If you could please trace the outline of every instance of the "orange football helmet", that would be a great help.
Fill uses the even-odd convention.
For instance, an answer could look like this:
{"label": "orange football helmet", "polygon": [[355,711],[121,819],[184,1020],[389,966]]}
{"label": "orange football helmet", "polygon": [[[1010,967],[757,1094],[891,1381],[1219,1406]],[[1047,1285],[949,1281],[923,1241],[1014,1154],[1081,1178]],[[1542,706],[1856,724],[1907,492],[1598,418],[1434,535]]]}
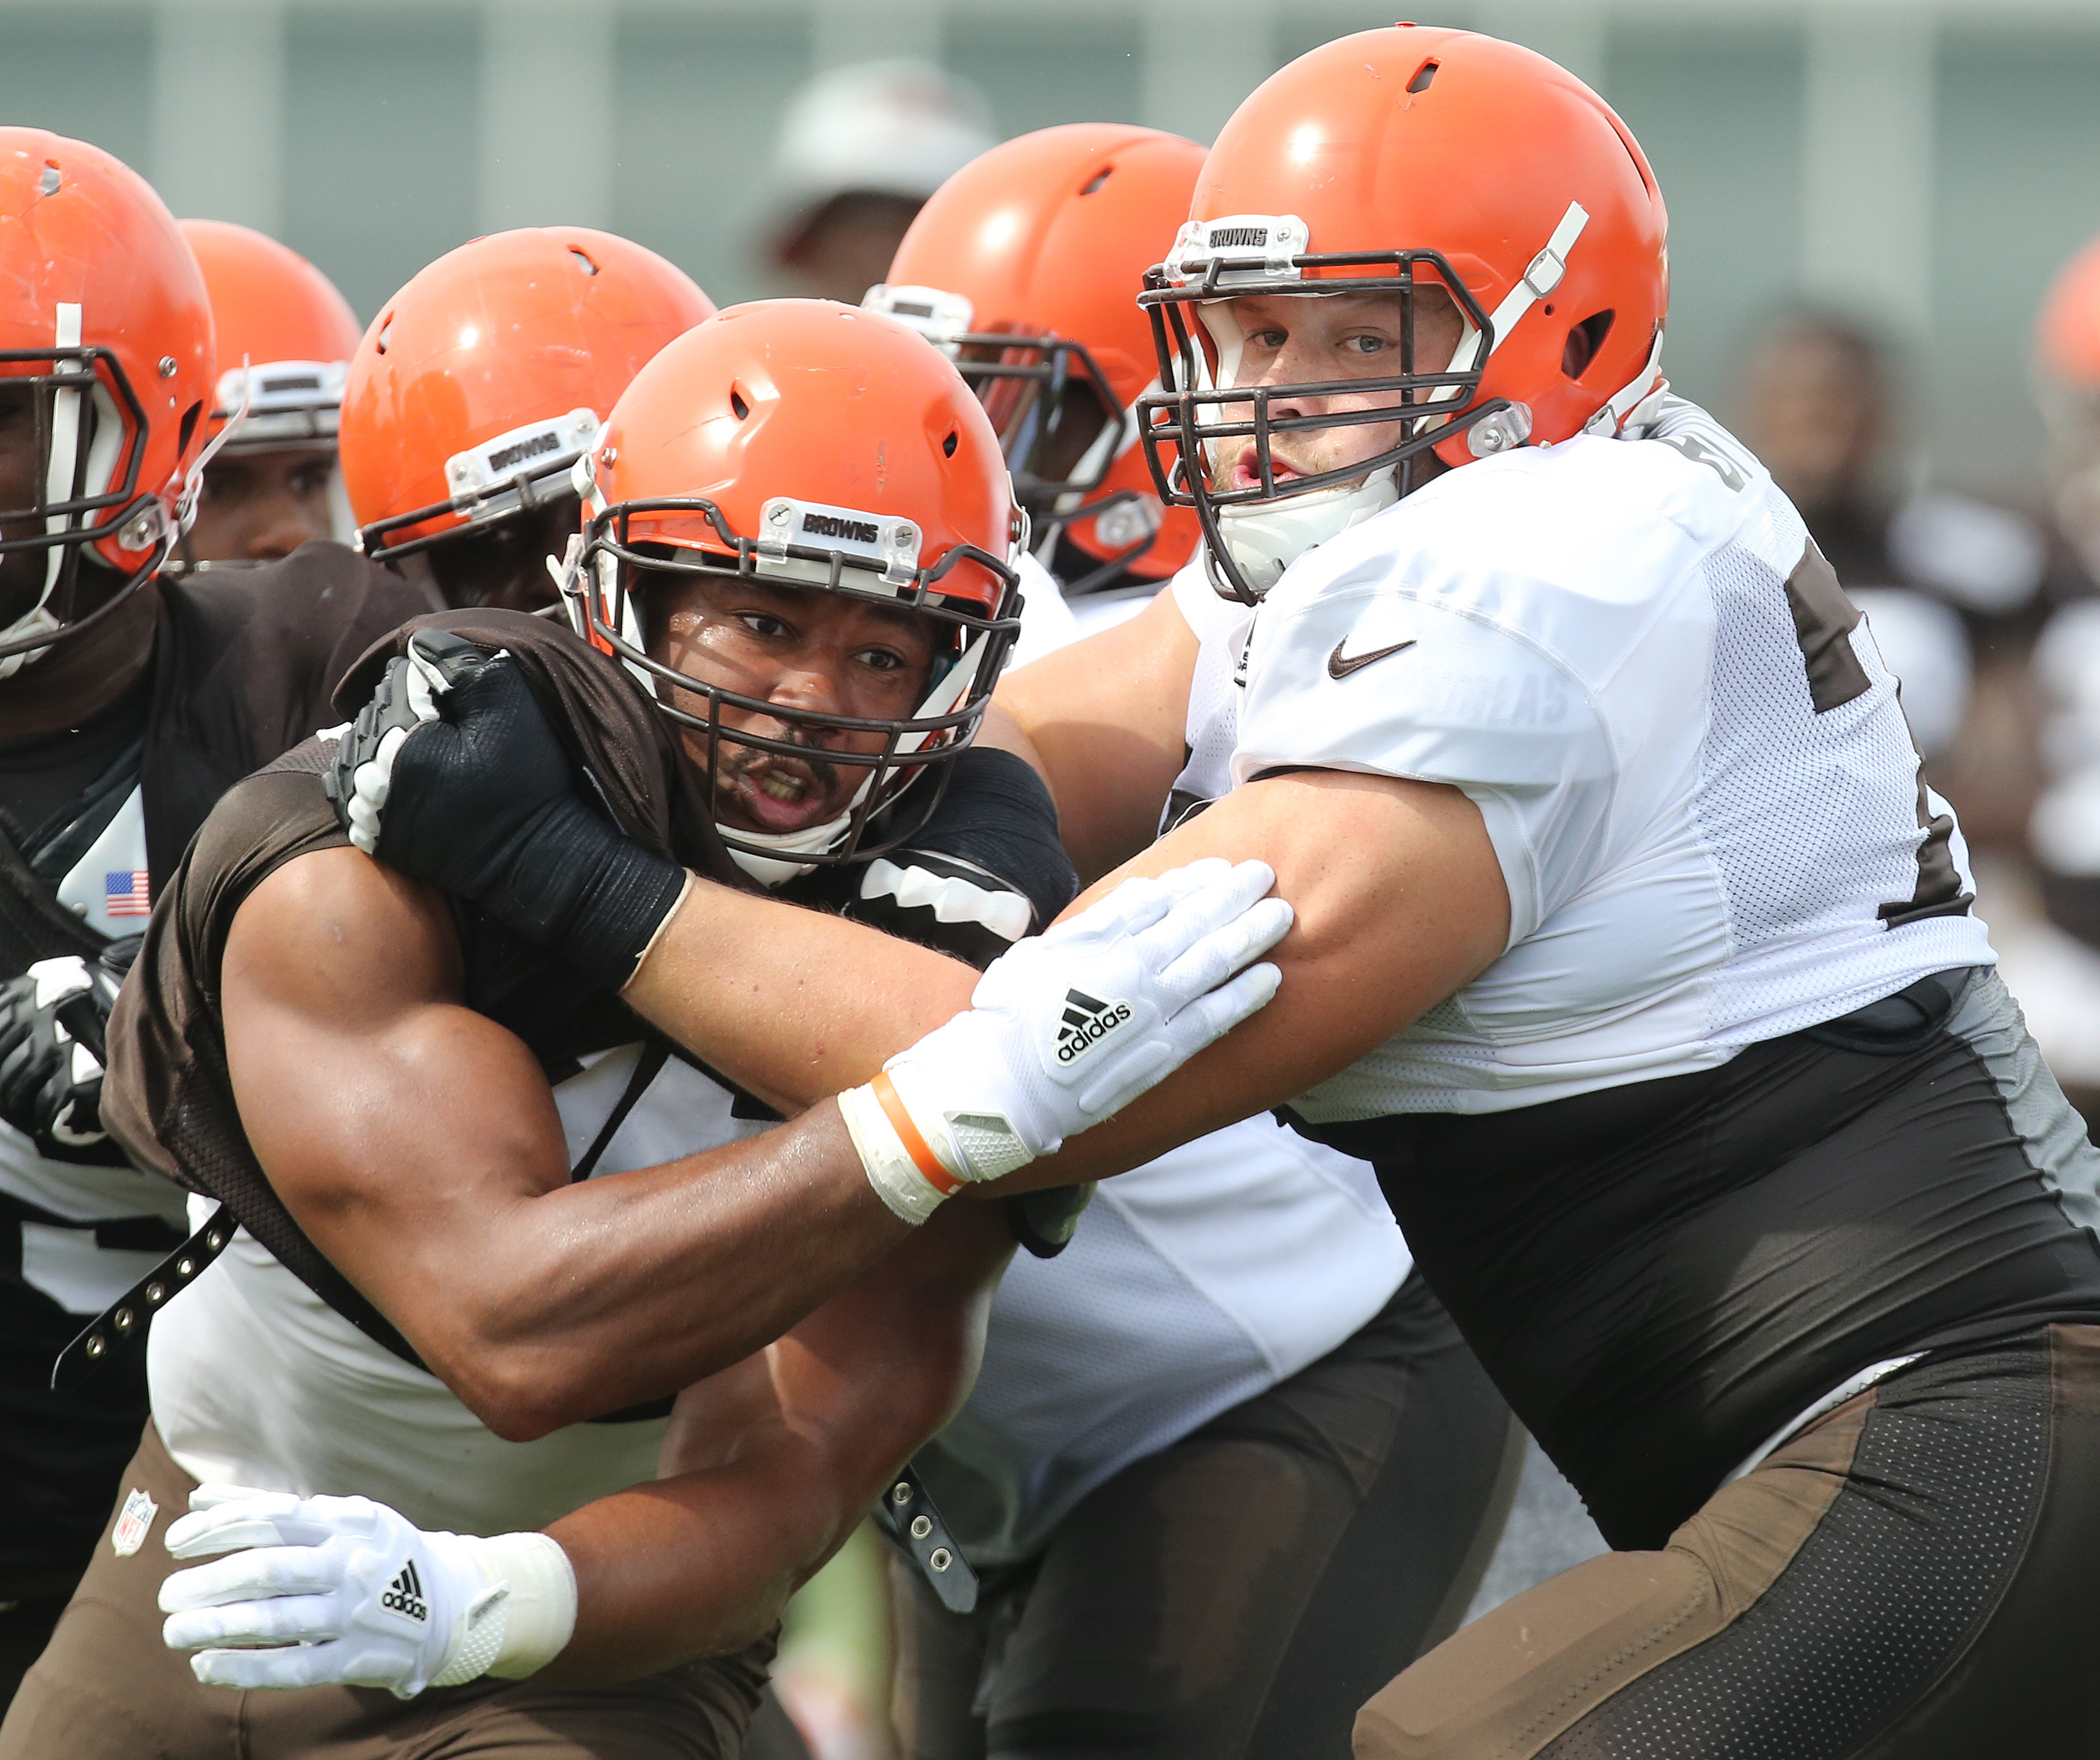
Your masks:
{"label": "orange football helmet", "polygon": [[[872,855],[913,836],[938,803],[951,759],[971,742],[1018,624],[1017,562],[1026,541],[1027,519],[1016,507],[998,439],[979,401],[947,359],[907,329],[881,315],[830,302],[788,299],[736,306],[673,342],[634,376],[576,476],[585,487],[585,536],[564,589],[575,628],[649,684],[668,718],[706,735],[710,799],[725,743],[806,757],[810,744],[727,727],[723,709],[749,711],[808,734],[881,734],[879,751],[824,751],[827,761],[867,773],[841,818],[804,831],[775,835],[721,828],[725,843],[764,879]],[[908,720],[856,720],[740,696],[650,656],[637,603],[636,571],[732,571],[908,607],[932,620],[941,638],[928,694]],[[935,783],[915,792],[916,811],[887,812],[922,772]],[[672,689],[704,699],[706,714],[690,713],[666,699]]]}
{"label": "orange football helmet", "polygon": [[1158,130],[1126,125],[1072,124],[1037,130],[990,149],[950,179],[922,209],[900,246],[886,283],[871,290],[863,303],[907,323],[950,353],[983,399],[1000,437],[1019,497],[1041,536],[1057,532],[1100,566],[1066,586],[1076,593],[1123,574],[1161,580],[1186,564],[1201,536],[1193,512],[1162,506],[1138,445],[1134,403],[1156,383],[1149,323],[1136,302],[1146,269],[1159,260],[1185,218],[1206,156],[1197,143]]}
{"label": "orange football helmet", "polygon": [[344,297],[320,270],[290,249],[245,226],[211,220],[183,220],[178,224],[198,259],[210,301],[217,338],[218,371],[207,439],[215,438],[236,413],[243,417],[222,450],[236,452],[304,444],[333,445],[348,364],[361,329]]}
{"label": "orange football helmet", "polygon": [[2089,574],[2100,580],[2100,239],[2085,246],[2058,273],[2044,299],[2036,327],[2035,391],[2048,433],[2057,524],[2078,554]]}
{"label": "orange football helmet", "polygon": [[2036,320],[2036,343],[2038,364],[2043,371],[2062,385],[2100,390],[2100,238],[2086,244],[2058,272],[2046,294]]}
{"label": "orange football helmet", "polygon": [[[1344,37],[1305,54],[1264,82],[1229,120],[1206,161],[1188,221],[1140,299],[1152,315],[1163,390],[1140,402],[1145,440],[1161,499],[1197,510],[1221,583],[1238,598],[1257,598],[1298,554],[1390,503],[1411,486],[1408,461],[1429,449],[1453,467],[1519,445],[1622,430],[1661,386],[1659,357],[1667,302],[1665,205],[1652,172],[1630,133],[1604,101],[1574,76],[1526,48],[1473,33],[1403,24]],[[1251,294],[1314,296],[1392,293],[1402,310],[1400,373],[1332,386],[1278,386],[1233,392],[1240,337],[1224,302]],[[1272,434],[1389,421],[1402,402],[1427,406],[1392,448],[1365,462],[1276,482],[1269,451]],[[1460,316],[1462,338],[1448,367],[1416,370],[1414,303],[1424,286],[1447,293]],[[1272,404],[1340,390],[1394,394],[1392,404],[1343,412],[1270,416]],[[1227,490],[1208,480],[1211,448],[1252,439],[1260,482]]]}
{"label": "orange football helmet", "polygon": [[568,474],[635,371],[673,338],[712,315],[714,306],[686,275],[651,250],[610,234],[577,227],[521,229],[479,238],[444,255],[419,272],[385,306],[356,347],[344,392],[339,446],[346,487],[366,554],[384,561],[469,534],[572,492]]}
{"label": "orange football helmet", "polygon": [[[37,129],[0,126],[0,414],[33,432],[35,465],[0,517],[0,677],[8,677],[55,642],[107,616],[160,568],[193,509],[203,421],[210,397],[214,343],[210,309],[196,260],[164,205],[142,179],[101,149]],[[117,574],[115,589],[82,569],[88,557]]]}

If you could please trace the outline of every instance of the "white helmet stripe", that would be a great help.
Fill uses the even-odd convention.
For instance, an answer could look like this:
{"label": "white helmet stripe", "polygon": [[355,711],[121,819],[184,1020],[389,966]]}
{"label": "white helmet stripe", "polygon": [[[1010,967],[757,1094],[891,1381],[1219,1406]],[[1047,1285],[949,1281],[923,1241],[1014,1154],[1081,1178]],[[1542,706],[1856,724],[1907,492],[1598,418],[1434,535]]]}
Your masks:
{"label": "white helmet stripe", "polygon": [[[78,454],[82,397],[77,390],[61,390],[53,401],[51,449],[46,462],[45,497],[47,506],[70,500]],[[83,332],[82,307],[77,303],[60,303],[57,307],[54,347],[62,351],[79,348]],[[65,550],[55,545],[48,552],[46,583],[34,610],[41,610],[55,587]],[[72,529],[73,516],[51,514],[46,517],[46,534],[55,536]]]}
{"label": "white helmet stripe", "polygon": [[1544,249],[1530,262],[1514,287],[1491,315],[1493,343],[1489,353],[1499,348],[1533,303],[1551,293],[1564,274],[1567,256],[1590,218],[1579,203],[1572,201]]}

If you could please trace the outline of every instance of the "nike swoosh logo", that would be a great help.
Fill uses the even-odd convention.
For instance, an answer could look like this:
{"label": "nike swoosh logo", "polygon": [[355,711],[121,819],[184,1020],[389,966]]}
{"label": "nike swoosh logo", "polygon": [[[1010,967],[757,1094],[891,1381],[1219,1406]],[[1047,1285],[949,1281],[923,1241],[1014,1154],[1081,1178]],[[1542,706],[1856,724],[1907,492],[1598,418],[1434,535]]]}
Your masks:
{"label": "nike swoosh logo", "polygon": [[1346,656],[1343,651],[1346,638],[1338,642],[1328,658],[1327,670],[1331,678],[1339,681],[1367,665],[1417,645],[1414,637],[1354,656]]}

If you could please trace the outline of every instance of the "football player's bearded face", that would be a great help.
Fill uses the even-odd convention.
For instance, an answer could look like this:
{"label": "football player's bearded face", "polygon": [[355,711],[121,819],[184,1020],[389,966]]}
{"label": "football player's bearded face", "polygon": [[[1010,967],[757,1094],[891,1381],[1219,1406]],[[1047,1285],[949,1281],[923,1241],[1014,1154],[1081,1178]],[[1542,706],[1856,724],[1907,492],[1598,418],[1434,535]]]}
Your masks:
{"label": "football player's bearded face", "polygon": [[[1225,302],[1225,321],[1237,324],[1242,338],[1233,385],[1243,387],[1328,383],[1399,377],[1402,371],[1405,318],[1397,294],[1359,293],[1328,296],[1250,295]],[[1396,420],[1273,434],[1270,448],[1274,479],[1281,487],[1292,479],[1372,459],[1401,443],[1405,423]],[[1456,305],[1440,289],[1423,286],[1414,295],[1414,372],[1439,373],[1449,366],[1463,330]],[[1270,420],[1404,406],[1415,395],[1389,390],[1358,394],[1346,391],[1272,399]],[[1251,438],[1222,440],[1212,461],[1212,482],[1221,491],[1259,487],[1261,480],[1255,442]],[[1224,419],[1249,419],[1252,405],[1224,406]]]}
{"label": "football player's bearded face", "polygon": [[[645,575],[639,584],[651,659],[718,688],[810,715],[899,721],[911,717],[929,691],[938,638],[933,621],[918,613],[826,591],[726,574],[720,580],[664,571]],[[868,773],[867,767],[827,762],[826,752],[878,753],[884,748],[883,734],[822,728],[725,705],[720,716],[723,730],[794,743],[809,755],[791,756],[723,739],[716,769],[714,812],[731,829],[770,834],[792,833],[828,823],[848,811]],[[661,685],[673,707],[704,719],[709,704],[700,695]],[[686,727],[680,734],[688,757],[705,767],[706,734]]]}

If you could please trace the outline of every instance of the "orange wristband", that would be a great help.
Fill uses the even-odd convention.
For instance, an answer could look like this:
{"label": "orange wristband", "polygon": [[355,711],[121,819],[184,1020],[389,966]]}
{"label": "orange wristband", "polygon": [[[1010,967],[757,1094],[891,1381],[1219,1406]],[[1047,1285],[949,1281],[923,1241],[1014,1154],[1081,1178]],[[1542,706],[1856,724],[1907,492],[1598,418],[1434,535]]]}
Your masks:
{"label": "orange wristband", "polygon": [[887,1070],[877,1073],[869,1086],[889,1123],[917,1169],[944,1198],[957,1191],[964,1182],[953,1176],[939,1160],[909,1114]]}

